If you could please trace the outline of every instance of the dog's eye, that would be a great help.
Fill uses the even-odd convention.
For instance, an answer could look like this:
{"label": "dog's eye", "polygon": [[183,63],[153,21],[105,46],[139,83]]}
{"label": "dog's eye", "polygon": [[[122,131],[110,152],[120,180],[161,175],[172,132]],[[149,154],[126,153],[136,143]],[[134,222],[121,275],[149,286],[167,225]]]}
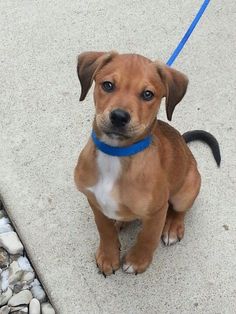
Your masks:
{"label": "dog's eye", "polygon": [[142,100],[148,101],[152,100],[154,96],[153,92],[150,91],[150,90],[146,90],[142,92],[141,97],[144,99]]}
{"label": "dog's eye", "polygon": [[115,87],[113,83],[109,81],[104,81],[102,84],[102,89],[103,87],[104,91],[108,92],[112,92],[113,91]]}

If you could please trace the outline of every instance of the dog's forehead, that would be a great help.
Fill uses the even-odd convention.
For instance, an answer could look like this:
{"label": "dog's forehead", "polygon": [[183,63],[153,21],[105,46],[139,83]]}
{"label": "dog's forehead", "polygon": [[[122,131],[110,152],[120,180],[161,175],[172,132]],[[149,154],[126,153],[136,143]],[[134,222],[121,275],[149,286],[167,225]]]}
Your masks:
{"label": "dog's forehead", "polygon": [[115,61],[119,62],[124,65],[127,66],[146,66],[151,64],[152,62],[151,60],[141,55],[137,54],[118,54],[114,56],[113,60],[115,63]]}
{"label": "dog's forehead", "polygon": [[99,77],[110,75],[115,75],[122,78],[142,78],[146,79],[150,78],[151,79],[157,76],[156,68],[154,63],[149,59],[140,55],[136,54],[120,54],[115,56],[99,71],[98,76]]}

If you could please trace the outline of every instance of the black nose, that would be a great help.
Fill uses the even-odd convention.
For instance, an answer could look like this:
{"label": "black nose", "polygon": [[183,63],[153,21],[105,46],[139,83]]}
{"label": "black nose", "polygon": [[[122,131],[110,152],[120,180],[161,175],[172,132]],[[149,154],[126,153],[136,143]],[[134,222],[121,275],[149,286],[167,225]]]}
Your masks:
{"label": "black nose", "polygon": [[110,114],[110,119],[112,124],[116,127],[120,127],[124,126],[129,122],[131,118],[129,113],[121,109],[114,109]]}

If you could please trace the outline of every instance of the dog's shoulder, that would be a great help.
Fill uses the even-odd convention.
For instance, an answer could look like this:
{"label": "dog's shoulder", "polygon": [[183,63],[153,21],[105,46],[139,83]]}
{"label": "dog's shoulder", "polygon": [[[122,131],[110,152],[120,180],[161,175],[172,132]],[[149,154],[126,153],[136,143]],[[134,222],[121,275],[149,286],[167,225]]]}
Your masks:
{"label": "dog's shoulder", "polygon": [[168,123],[161,120],[157,120],[156,129],[156,133],[157,131],[160,136],[163,136],[170,139],[172,138],[176,139],[177,138],[181,138],[182,140],[182,136],[178,130],[173,127]]}
{"label": "dog's shoulder", "polygon": [[98,176],[98,171],[96,162],[95,162],[97,154],[96,149],[91,139],[90,138],[88,142],[85,146],[81,152],[76,166],[74,171],[74,175],[75,181],[80,191],[81,190],[85,188],[86,188],[95,184],[97,180]]}

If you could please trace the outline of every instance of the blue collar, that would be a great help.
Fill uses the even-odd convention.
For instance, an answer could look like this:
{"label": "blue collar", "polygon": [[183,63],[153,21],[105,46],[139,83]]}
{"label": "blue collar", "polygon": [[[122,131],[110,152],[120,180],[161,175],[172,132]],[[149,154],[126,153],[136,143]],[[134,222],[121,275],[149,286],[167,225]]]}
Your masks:
{"label": "blue collar", "polygon": [[147,148],[151,144],[152,140],[152,135],[149,135],[143,139],[129,146],[123,147],[117,147],[111,146],[99,140],[96,135],[94,131],[92,131],[92,139],[94,143],[98,150],[102,151],[104,153],[112,156],[125,157],[130,156],[142,151]]}

